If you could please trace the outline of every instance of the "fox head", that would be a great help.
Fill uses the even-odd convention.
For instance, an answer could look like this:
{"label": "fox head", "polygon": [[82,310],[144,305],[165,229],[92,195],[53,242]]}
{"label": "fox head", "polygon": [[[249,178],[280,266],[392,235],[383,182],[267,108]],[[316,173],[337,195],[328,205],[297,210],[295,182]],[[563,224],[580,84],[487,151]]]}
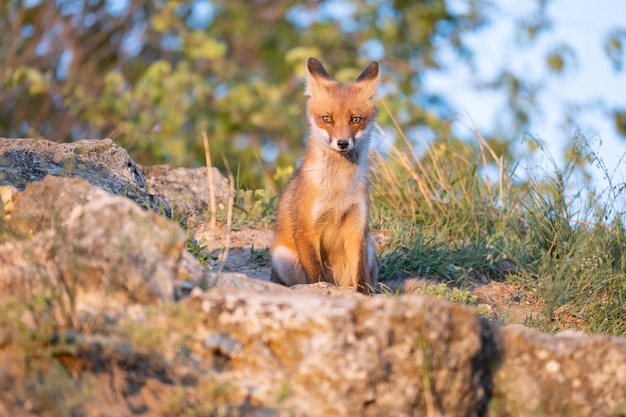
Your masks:
{"label": "fox head", "polygon": [[377,114],[377,108],[372,99],[375,93],[379,76],[379,62],[371,62],[352,84],[343,85],[333,80],[324,68],[320,61],[314,58],[309,58],[307,64],[307,80],[305,94],[310,97],[307,103],[307,113],[311,127],[310,140],[322,142],[331,149],[341,154],[347,154],[354,150],[367,145],[367,136],[370,125]]}

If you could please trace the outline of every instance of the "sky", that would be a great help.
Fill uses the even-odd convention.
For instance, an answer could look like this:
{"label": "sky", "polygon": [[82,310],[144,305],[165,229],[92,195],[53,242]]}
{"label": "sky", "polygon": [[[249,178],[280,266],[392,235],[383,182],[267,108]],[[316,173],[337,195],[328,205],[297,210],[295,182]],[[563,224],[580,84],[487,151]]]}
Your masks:
{"label": "sky", "polygon": [[[442,92],[452,103],[459,115],[455,130],[466,137],[469,132],[468,126],[473,122],[480,131],[490,132],[495,126],[505,130],[507,121],[503,121],[499,110],[505,106],[505,95],[480,91],[477,87],[478,82],[491,79],[505,64],[532,79],[546,79],[539,96],[539,109],[528,133],[544,142],[551,155],[561,164],[564,149],[578,128],[593,143],[593,148],[602,159],[615,181],[624,182],[626,175],[626,163],[619,163],[626,152],[626,139],[620,138],[607,111],[616,106],[626,110],[626,68],[616,72],[601,47],[609,31],[617,27],[626,28],[626,0],[555,0],[548,6],[548,15],[553,24],[550,30],[539,37],[536,44],[524,49],[517,44],[514,21],[530,13],[537,4],[533,1],[497,0],[497,7],[487,28],[466,38],[470,47],[475,51],[476,71],[472,72],[466,66],[459,66],[446,73],[429,75],[424,84],[431,90]],[[562,75],[548,74],[545,57],[551,49],[564,43],[572,46],[575,53],[570,66]],[[588,103],[575,118],[576,126],[563,126],[562,122],[565,110],[570,103]],[[599,182],[604,182],[602,172],[593,174]],[[456,3],[462,6],[463,1],[449,1],[452,6]]]}

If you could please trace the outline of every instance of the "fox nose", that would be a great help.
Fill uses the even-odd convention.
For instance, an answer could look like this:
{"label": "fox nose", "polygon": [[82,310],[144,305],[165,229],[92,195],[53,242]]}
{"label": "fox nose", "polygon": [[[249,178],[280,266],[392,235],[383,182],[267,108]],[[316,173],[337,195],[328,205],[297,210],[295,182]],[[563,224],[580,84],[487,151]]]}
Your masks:
{"label": "fox nose", "polygon": [[339,149],[343,150],[347,149],[349,145],[349,141],[346,139],[341,139],[337,141],[337,145]]}

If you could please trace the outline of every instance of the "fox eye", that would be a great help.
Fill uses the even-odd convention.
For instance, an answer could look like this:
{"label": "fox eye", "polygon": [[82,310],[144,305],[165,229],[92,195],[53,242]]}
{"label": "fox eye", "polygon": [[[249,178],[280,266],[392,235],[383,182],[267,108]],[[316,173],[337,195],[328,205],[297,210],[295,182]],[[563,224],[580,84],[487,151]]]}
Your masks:
{"label": "fox eye", "polygon": [[358,116],[353,116],[351,119],[351,124],[357,124],[361,122],[362,120],[362,118]]}
{"label": "fox eye", "polygon": [[332,123],[332,118],[330,116],[326,115],[324,116],[322,116],[322,121],[325,123],[330,123],[328,124]]}

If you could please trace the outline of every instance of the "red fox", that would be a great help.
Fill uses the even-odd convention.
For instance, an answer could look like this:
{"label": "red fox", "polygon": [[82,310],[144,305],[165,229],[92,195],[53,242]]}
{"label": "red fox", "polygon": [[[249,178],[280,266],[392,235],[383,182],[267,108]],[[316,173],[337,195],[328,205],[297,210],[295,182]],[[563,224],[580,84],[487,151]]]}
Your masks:
{"label": "red fox", "polygon": [[377,108],[372,99],[377,87],[379,72],[379,62],[371,62],[352,84],[342,85],[331,78],[319,60],[310,57],[307,62],[307,77],[305,94],[309,96],[306,111],[310,125],[308,141],[300,166],[290,180],[281,198],[277,214],[274,242],[271,249],[272,269],[271,280],[288,286],[326,281],[341,286],[351,286],[364,293],[372,293],[377,285],[378,264],[369,229],[369,184],[367,179],[369,136],[370,129],[377,114]]}

